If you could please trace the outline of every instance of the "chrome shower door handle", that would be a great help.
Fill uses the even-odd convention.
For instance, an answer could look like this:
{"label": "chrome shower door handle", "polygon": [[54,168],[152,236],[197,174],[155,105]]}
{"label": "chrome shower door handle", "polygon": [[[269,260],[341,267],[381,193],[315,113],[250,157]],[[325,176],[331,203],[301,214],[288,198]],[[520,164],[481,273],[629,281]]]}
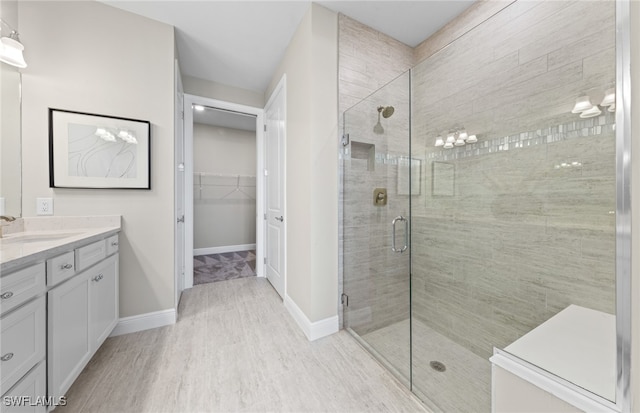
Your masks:
{"label": "chrome shower door handle", "polygon": [[[398,216],[392,220],[392,246],[391,248],[393,252],[401,253],[405,251],[408,247],[408,220],[402,216]],[[405,234],[404,238],[405,238],[403,247],[399,249],[396,246],[396,223],[399,221],[403,221],[405,224]]]}

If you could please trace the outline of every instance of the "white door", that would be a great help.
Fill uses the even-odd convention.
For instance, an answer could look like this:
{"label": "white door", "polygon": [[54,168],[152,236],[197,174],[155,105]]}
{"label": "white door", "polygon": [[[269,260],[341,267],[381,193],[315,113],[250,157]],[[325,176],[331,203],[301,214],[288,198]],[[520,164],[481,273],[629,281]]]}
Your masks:
{"label": "white door", "polygon": [[179,67],[176,60],[176,81],[175,122],[175,183],[176,187],[175,204],[175,276],[176,280],[175,285],[175,307],[177,312],[179,302],[185,283],[185,226],[184,222],[185,210],[185,185],[184,128],[184,97]]}
{"label": "white door", "polygon": [[266,197],[266,270],[267,278],[281,297],[285,296],[285,269],[286,233],[284,169],[285,161],[286,103],[285,98],[284,77],[271,97],[265,109],[265,120],[266,128],[265,135]]}

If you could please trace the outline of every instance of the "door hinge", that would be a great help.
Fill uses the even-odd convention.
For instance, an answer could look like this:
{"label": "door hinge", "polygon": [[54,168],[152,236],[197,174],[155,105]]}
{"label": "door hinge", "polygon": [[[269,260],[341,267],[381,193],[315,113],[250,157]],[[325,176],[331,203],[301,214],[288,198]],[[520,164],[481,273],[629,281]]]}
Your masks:
{"label": "door hinge", "polygon": [[265,212],[264,216],[264,220],[267,220],[267,215]]}
{"label": "door hinge", "polygon": [[264,257],[264,261],[263,259],[265,265],[266,263],[267,265],[267,257]]}
{"label": "door hinge", "polygon": [[347,306],[349,305],[349,298],[347,294],[342,293],[341,298],[341,304]]}
{"label": "door hinge", "polygon": [[268,131],[267,130],[267,125],[266,124],[262,125],[264,126],[264,132]]}
{"label": "door hinge", "polygon": [[184,111],[181,111],[181,119],[184,119]]}
{"label": "door hinge", "polygon": [[343,134],[342,139],[342,145],[345,146],[349,145],[350,141],[350,138],[348,132],[347,134]]}

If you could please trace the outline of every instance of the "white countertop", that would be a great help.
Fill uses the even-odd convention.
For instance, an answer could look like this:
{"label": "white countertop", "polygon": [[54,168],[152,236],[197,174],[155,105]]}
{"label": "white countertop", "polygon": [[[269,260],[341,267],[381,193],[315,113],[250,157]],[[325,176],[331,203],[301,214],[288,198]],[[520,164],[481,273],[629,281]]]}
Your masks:
{"label": "white countertop", "polygon": [[42,261],[80,246],[106,237],[119,232],[121,228],[119,216],[108,217],[70,217],[24,218],[22,223],[24,231],[9,234],[0,239],[0,275],[31,263]]}
{"label": "white countertop", "polygon": [[539,326],[505,348],[505,351],[609,400],[615,400],[616,392],[616,319],[614,315],[574,305],[570,305],[566,308]]}

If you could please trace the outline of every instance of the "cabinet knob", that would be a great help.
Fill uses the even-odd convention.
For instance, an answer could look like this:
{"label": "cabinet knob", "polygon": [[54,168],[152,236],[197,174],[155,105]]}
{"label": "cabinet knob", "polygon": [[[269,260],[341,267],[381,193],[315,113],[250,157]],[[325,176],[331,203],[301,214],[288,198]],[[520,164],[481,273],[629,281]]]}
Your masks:
{"label": "cabinet knob", "polygon": [[69,269],[73,268],[73,265],[69,263],[66,264],[62,265],[61,264],[61,269]]}
{"label": "cabinet knob", "polygon": [[111,244],[111,246],[118,246],[118,242],[116,241],[112,241]]}
{"label": "cabinet knob", "polygon": [[12,297],[14,294],[13,292],[9,291],[7,292],[6,292],[1,295],[0,294],[0,298],[4,299],[8,299]]}
{"label": "cabinet knob", "polygon": [[4,362],[4,361],[8,361],[12,359],[14,355],[14,353],[8,353],[0,357],[0,360]]}
{"label": "cabinet knob", "polygon": [[102,273],[93,278],[93,281],[98,282],[104,278],[103,274]]}

